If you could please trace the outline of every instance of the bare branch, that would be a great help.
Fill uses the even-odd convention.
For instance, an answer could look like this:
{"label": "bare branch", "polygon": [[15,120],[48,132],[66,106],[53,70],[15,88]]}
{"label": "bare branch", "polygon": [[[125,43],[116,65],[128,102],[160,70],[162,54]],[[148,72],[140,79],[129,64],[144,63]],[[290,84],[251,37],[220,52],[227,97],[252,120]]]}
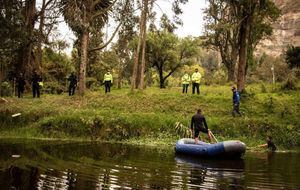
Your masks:
{"label": "bare branch", "polygon": [[119,29],[122,24],[122,22],[119,23],[119,24],[112,35],[108,41],[99,47],[94,48],[89,50],[89,52],[94,52],[92,51],[100,50],[106,47],[113,39],[117,33]]}

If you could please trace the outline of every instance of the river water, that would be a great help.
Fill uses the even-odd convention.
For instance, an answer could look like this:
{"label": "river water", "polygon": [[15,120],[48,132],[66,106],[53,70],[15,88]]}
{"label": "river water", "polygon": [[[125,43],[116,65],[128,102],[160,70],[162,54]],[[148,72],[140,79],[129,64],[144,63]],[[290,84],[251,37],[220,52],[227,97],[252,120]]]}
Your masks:
{"label": "river water", "polygon": [[215,160],[186,157],[175,155],[173,150],[120,144],[102,143],[93,144],[89,143],[76,143],[37,141],[3,140],[0,141],[0,189],[113,189],[231,189],[300,189],[300,152],[279,153],[248,153],[240,160]]}

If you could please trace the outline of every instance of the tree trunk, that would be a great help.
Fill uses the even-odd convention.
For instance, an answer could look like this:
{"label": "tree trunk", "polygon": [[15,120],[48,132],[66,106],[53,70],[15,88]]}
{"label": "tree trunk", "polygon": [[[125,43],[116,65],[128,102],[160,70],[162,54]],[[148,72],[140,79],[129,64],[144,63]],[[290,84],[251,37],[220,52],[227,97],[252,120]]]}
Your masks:
{"label": "tree trunk", "polygon": [[243,92],[245,89],[245,72],[247,60],[248,43],[249,39],[248,39],[250,31],[250,16],[248,16],[241,24],[240,32],[240,36],[239,40],[240,40],[239,59],[238,69],[237,78],[237,87],[238,91]]}
{"label": "tree trunk", "polygon": [[162,79],[160,79],[160,87],[161,89],[165,88],[165,81]]}
{"label": "tree trunk", "polygon": [[142,58],[141,63],[140,76],[139,89],[144,89],[144,81],[145,63],[145,58],[146,40],[146,31],[147,25],[146,27],[147,22],[148,4],[148,0],[144,0],[143,17],[141,28],[142,36]]}
{"label": "tree trunk", "polygon": [[162,68],[158,68],[159,74],[159,78],[160,86],[161,90],[163,88],[165,88],[165,79],[163,75],[163,69]]}
{"label": "tree trunk", "polygon": [[122,80],[123,76],[122,77],[123,69],[122,64],[123,66],[122,62],[122,58],[119,58],[119,62],[118,75],[117,88],[120,89],[121,89]]}
{"label": "tree trunk", "polygon": [[88,59],[87,55],[88,51],[88,44],[89,34],[87,30],[85,30],[82,35],[81,38],[81,58],[79,72],[79,93],[82,97],[84,95],[86,84],[85,85],[86,73],[86,67]]}
{"label": "tree trunk", "polygon": [[231,74],[229,75],[231,76],[228,75],[228,82],[234,82],[236,79],[236,66],[238,54],[238,48],[236,47],[232,47],[230,58],[231,60],[231,66],[229,70],[228,69],[228,74]]}
{"label": "tree trunk", "polygon": [[235,81],[235,65],[231,66],[233,67],[227,68],[227,82],[231,82]]}
{"label": "tree trunk", "polygon": [[43,34],[44,26],[45,11],[46,5],[46,0],[43,0],[42,3],[41,11],[40,16],[40,22],[39,29],[37,49],[37,66],[41,68],[42,66],[42,44],[44,36]]}
{"label": "tree trunk", "polygon": [[24,13],[25,23],[26,37],[24,42],[20,50],[20,58],[19,62],[16,66],[16,72],[20,72],[24,73],[26,77],[29,77],[29,70],[28,70],[31,65],[32,58],[31,55],[33,54],[31,54],[33,47],[33,42],[32,37],[33,39],[33,33],[35,21],[35,14],[36,14],[35,10],[36,0],[26,0],[25,2],[25,6]]}
{"label": "tree trunk", "polygon": [[143,26],[142,28],[144,14],[142,13],[145,11],[142,11],[140,21],[140,31],[139,36],[138,45],[135,51],[135,55],[133,69],[131,81],[131,91],[134,91],[135,87],[136,89],[137,83],[138,69],[139,61],[140,51],[142,43],[142,38],[143,34],[142,30]]}
{"label": "tree trunk", "polygon": [[4,71],[3,66],[3,64],[0,60],[0,96],[2,96],[2,87],[3,77],[4,79],[3,75],[4,77],[4,73],[3,69]]}
{"label": "tree trunk", "polygon": [[139,51],[140,47],[139,49],[140,41],[137,48],[135,51],[134,56],[135,56],[134,58],[134,62],[132,74],[131,81],[131,91],[135,91],[134,90],[136,87],[137,73],[138,67]]}

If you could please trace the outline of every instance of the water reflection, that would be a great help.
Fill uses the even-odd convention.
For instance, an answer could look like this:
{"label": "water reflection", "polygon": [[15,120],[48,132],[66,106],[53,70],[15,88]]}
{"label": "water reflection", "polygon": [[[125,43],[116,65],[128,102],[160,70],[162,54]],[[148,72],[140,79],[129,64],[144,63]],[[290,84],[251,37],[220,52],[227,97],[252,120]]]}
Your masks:
{"label": "water reflection", "polygon": [[243,184],[244,173],[243,172],[245,166],[243,159],[236,160],[206,159],[202,159],[198,157],[187,156],[181,155],[176,155],[175,159],[179,167],[177,168],[182,168],[183,172],[189,169],[188,181],[187,185],[191,187],[195,187],[213,189],[226,189],[230,187],[233,189],[240,186],[239,184]]}
{"label": "water reflection", "polygon": [[[34,141],[30,142],[21,142],[9,141],[0,143],[0,185],[1,189],[67,189],[71,190],[82,189],[200,189],[244,189],[248,188],[257,189],[278,189],[278,187],[285,189],[299,189],[300,185],[298,181],[299,175],[299,169],[298,154],[294,153],[288,154],[248,154],[244,160],[214,160],[176,155],[170,150],[130,146],[120,144],[98,143],[100,144],[72,143],[60,143],[38,142]],[[15,154],[21,155],[19,158],[11,158]]]}

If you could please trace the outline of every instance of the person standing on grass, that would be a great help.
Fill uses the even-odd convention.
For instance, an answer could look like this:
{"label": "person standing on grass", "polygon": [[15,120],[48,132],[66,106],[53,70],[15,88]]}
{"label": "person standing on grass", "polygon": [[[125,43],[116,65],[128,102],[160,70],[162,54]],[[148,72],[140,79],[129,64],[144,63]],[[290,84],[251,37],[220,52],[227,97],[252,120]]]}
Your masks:
{"label": "person standing on grass", "polygon": [[197,68],[196,68],[194,73],[192,75],[192,91],[193,95],[195,92],[195,88],[197,91],[198,96],[200,93],[199,87],[200,87],[201,74],[199,73]]}
{"label": "person standing on grass", "polygon": [[106,71],[108,72],[104,75],[104,79],[103,82],[105,86],[105,93],[110,92],[110,88],[112,83],[113,83],[113,77],[111,73],[109,72],[111,71]]}
{"label": "person standing on grass", "polygon": [[25,85],[26,83],[22,73],[20,73],[17,79],[17,84],[18,98],[19,98],[23,97],[24,89],[25,89]]}
{"label": "person standing on grass", "polygon": [[189,84],[191,79],[190,80],[190,76],[186,73],[181,79],[182,81],[183,89],[182,93],[187,93]]}
{"label": "person standing on grass", "polygon": [[33,98],[38,97],[39,99],[40,95],[40,84],[42,83],[42,79],[41,78],[37,73],[38,72],[34,71],[32,77],[31,81],[32,85]]}
{"label": "person standing on grass", "polygon": [[208,136],[210,142],[212,141],[211,134],[210,130],[208,128],[205,117],[203,116],[201,112],[202,112],[201,109],[198,109],[196,114],[192,116],[191,123],[191,131],[194,136],[195,140],[195,144],[198,144],[200,132],[206,133]]}
{"label": "person standing on grass", "polygon": [[74,95],[77,84],[77,79],[76,74],[75,76],[73,71],[68,79],[68,81],[70,81],[69,87],[68,92],[69,90],[69,96],[70,96]]}
{"label": "person standing on grass", "polygon": [[238,92],[234,86],[231,88],[231,89],[233,93],[233,109],[232,114],[234,118],[236,113],[240,115],[241,117],[241,114],[239,110],[240,98],[239,92]]}

